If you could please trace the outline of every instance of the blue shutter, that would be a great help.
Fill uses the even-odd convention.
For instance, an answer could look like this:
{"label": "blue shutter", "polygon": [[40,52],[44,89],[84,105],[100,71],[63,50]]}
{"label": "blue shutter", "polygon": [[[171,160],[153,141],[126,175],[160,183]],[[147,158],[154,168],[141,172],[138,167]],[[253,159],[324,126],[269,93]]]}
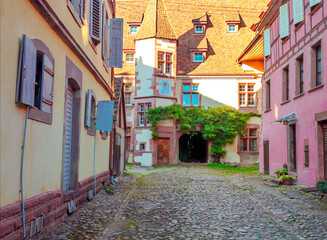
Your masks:
{"label": "blue shutter", "polygon": [[92,107],[92,96],[95,100],[96,98],[94,93],[93,90],[89,89],[88,88],[87,92],[85,112],[85,126],[90,127],[91,127],[91,123]]}
{"label": "blue shutter", "polygon": [[289,19],[288,4],[286,3],[280,7],[280,38],[284,38],[288,36],[289,36]]}
{"label": "blue shutter", "polygon": [[322,0],[310,0],[310,7],[312,7],[320,3]]}
{"label": "blue shutter", "polygon": [[41,110],[45,112],[50,113],[52,112],[53,96],[53,91],[54,75],[54,71],[53,66],[49,59],[46,55],[43,55],[42,79],[41,84],[42,84],[41,89]]}
{"label": "blue shutter", "polygon": [[293,10],[294,20],[294,24],[296,24],[302,22],[304,19],[304,7],[303,0],[293,0]]}
{"label": "blue shutter", "polygon": [[265,30],[264,33],[264,55],[265,57],[270,55],[271,53],[271,47],[270,32],[270,28],[269,28]]}
{"label": "blue shutter", "polygon": [[122,64],[123,46],[123,19],[116,18],[114,19],[110,19],[110,46],[109,63],[109,67],[122,68]]}
{"label": "blue shutter", "polygon": [[100,101],[98,102],[97,115],[97,123],[96,128],[97,130],[106,131],[110,132],[112,128],[113,117],[114,101]]}
{"label": "blue shutter", "polygon": [[36,69],[37,51],[32,41],[24,33],[22,40],[20,54],[17,85],[16,94],[16,101],[27,105],[34,106],[35,90],[35,85]]}

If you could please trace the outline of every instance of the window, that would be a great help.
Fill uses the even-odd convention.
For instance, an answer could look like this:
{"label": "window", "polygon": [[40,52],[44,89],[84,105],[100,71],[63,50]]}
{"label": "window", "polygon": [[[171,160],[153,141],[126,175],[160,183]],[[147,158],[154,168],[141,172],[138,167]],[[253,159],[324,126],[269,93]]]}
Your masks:
{"label": "window", "polygon": [[126,84],[124,86],[125,104],[126,105],[131,105],[132,103],[132,84],[130,83]]}
{"label": "window", "polygon": [[289,90],[289,68],[287,67],[283,69],[283,73],[282,80],[283,78],[282,87],[282,100],[283,102],[288,100],[290,99]]}
{"label": "window", "polygon": [[242,107],[252,107],[256,106],[256,93],[254,89],[254,83],[240,83],[239,86],[239,106]]}
{"label": "window", "polygon": [[137,34],[139,27],[137,26],[130,26],[130,33],[134,35],[135,34]]}
{"label": "window", "polygon": [[67,3],[67,5],[70,11],[75,19],[79,25],[81,25],[85,23],[85,0],[68,0]]}
{"label": "window", "polygon": [[199,100],[199,95],[198,84],[183,84],[183,106],[198,106],[200,105]]}
{"label": "window", "polygon": [[266,104],[266,110],[272,109],[271,108],[271,91],[270,80],[269,80],[267,81],[266,82],[265,90]]}
{"label": "window", "polygon": [[86,102],[85,121],[85,125],[87,128],[87,134],[91,135],[95,135],[96,127],[95,129],[96,121],[95,123],[96,117],[96,97],[94,91],[88,88]]}
{"label": "window", "polygon": [[315,48],[316,56],[316,62],[315,60],[316,66],[316,86],[317,86],[321,85],[322,81],[322,77],[321,73],[322,67],[321,59],[322,59],[321,49],[321,45],[320,45]]}
{"label": "window", "polygon": [[228,26],[228,30],[226,31],[231,32],[237,32],[237,25],[235,24],[229,24]]}
{"label": "window", "polygon": [[46,45],[38,39],[34,39],[32,40],[25,35],[23,35],[22,40],[19,63],[20,69],[19,69],[16,93],[16,101],[26,105],[35,107],[37,109],[30,109],[30,113],[29,117],[36,120],[46,123],[51,124],[52,122],[53,89],[54,79],[54,58]]}
{"label": "window", "polygon": [[240,151],[243,152],[257,152],[258,150],[258,129],[256,128],[247,128],[246,131],[246,136],[244,136],[240,137]]}
{"label": "window", "polygon": [[143,151],[145,150],[145,143],[141,143],[140,146],[140,150]]}
{"label": "window", "polygon": [[200,52],[197,52],[193,53],[193,62],[204,62],[204,53]]}
{"label": "window", "polygon": [[151,126],[151,125],[150,121],[147,120],[145,116],[147,111],[152,107],[151,103],[147,103],[145,104],[138,104],[138,126]]}
{"label": "window", "polygon": [[195,25],[195,33],[204,33],[204,26],[202,25]]}
{"label": "window", "polygon": [[309,166],[310,161],[309,152],[309,140],[304,140],[304,165],[307,169]]}
{"label": "window", "polygon": [[158,74],[161,74],[172,75],[172,74],[173,68],[172,70],[173,58],[172,53],[158,52]]}
{"label": "window", "polygon": [[127,150],[131,150],[131,127],[127,127],[126,130],[126,146]]}
{"label": "window", "polygon": [[134,53],[126,53],[126,63],[134,63]]}
{"label": "window", "polygon": [[303,93],[304,91],[304,61],[303,54],[302,56],[296,59],[296,87],[295,94],[298,95]]}
{"label": "window", "polygon": [[101,0],[90,0],[90,36],[92,40],[92,41],[95,46],[99,44],[101,40]]}

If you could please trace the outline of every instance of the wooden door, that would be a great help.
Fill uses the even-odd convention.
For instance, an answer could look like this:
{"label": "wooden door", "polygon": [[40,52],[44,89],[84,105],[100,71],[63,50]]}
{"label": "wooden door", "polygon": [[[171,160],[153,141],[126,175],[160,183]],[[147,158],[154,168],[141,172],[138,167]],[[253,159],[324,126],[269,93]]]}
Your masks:
{"label": "wooden door", "polygon": [[157,161],[157,165],[168,165],[169,163],[169,139],[167,138],[159,138],[158,141],[158,148],[157,155],[158,153]]}
{"label": "wooden door", "polygon": [[66,103],[65,116],[65,123],[64,144],[64,160],[63,181],[63,190],[65,191],[70,189],[70,181],[71,175],[70,177],[71,167],[72,143],[72,131],[73,123],[72,125],[73,115],[73,89],[71,85],[69,83],[67,90]]}
{"label": "wooden door", "polygon": [[290,171],[295,172],[297,171],[297,161],[296,144],[297,146],[296,139],[296,125],[294,124],[290,125],[289,124],[290,129],[289,134],[289,154],[290,160],[289,158],[290,167]]}
{"label": "wooden door", "polygon": [[323,127],[323,137],[324,153],[324,175],[326,182],[327,180],[327,124],[324,124]]}
{"label": "wooden door", "polygon": [[264,174],[269,174],[269,140],[264,140]]}
{"label": "wooden door", "polygon": [[116,135],[116,140],[115,151],[114,168],[114,172],[115,176],[120,176],[120,170],[121,154],[121,137],[120,135]]}

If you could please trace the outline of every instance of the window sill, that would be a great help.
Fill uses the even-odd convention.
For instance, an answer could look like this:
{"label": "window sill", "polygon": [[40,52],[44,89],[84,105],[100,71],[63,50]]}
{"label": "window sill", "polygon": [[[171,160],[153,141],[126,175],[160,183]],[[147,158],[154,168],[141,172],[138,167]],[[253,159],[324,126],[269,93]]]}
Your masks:
{"label": "window sill", "polygon": [[96,46],[90,36],[89,38],[89,43],[96,54],[97,54],[97,46]]}
{"label": "window sill", "polygon": [[320,84],[320,85],[314,87],[307,91],[310,93],[315,91],[324,87],[324,84]]}
{"label": "window sill", "polygon": [[31,108],[29,109],[28,118],[34,120],[51,125],[52,125],[52,113],[47,113],[40,110],[36,108]]}
{"label": "window sill", "polygon": [[289,103],[291,100],[289,99],[287,100],[286,100],[279,104],[282,105]]}
{"label": "window sill", "polygon": [[267,113],[273,110],[271,108],[266,110],[265,109],[264,113]]}
{"label": "window sill", "polygon": [[96,132],[96,129],[93,129],[89,127],[87,129],[87,135],[95,136]]}
{"label": "window sill", "polygon": [[310,13],[308,14],[311,16],[315,14],[322,6],[323,5],[323,1],[321,2],[320,3],[316,5],[311,8],[312,9]]}
{"label": "window sill", "polygon": [[305,20],[303,20],[303,21],[295,25],[295,29],[294,30],[295,32],[299,30],[304,24]]}
{"label": "window sill", "polygon": [[236,153],[241,154],[246,154],[244,155],[249,154],[259,154],[259,151],[239,151]]}
{"label": "window sill", "polygon": [[82,25],[82,21],[79,15],[76,11],[74,7],[70,1],[68,0],[67,2],[67,6],[69,10],[74,18],[76,22],[79,26],[81,29]]}
{"label": "window sill", "polygon": [[150,129],[153,127],[151,126],[137,126],[134,128],[145,129]]}
{"label": "window sill", "polygon": [[304,91],[303,93],[297,95],[292,99],[295,100],[305,95]]}

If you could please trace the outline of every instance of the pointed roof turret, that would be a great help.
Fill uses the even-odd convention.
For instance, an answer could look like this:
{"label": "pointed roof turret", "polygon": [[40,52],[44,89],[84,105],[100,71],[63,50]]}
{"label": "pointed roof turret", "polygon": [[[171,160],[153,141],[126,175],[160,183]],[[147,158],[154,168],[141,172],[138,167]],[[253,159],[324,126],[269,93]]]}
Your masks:
{"label": "pointed roof turret", "polygon": [[147,8],[145,12],[143,21],[141,26],[137,34],[136,39],[138,40],[157,37],[156,38],[168,39],[173,40],[177,40],[176,35],[170,23],[169,18],[167,14],[165,5],[164,0],[149,0]]}

